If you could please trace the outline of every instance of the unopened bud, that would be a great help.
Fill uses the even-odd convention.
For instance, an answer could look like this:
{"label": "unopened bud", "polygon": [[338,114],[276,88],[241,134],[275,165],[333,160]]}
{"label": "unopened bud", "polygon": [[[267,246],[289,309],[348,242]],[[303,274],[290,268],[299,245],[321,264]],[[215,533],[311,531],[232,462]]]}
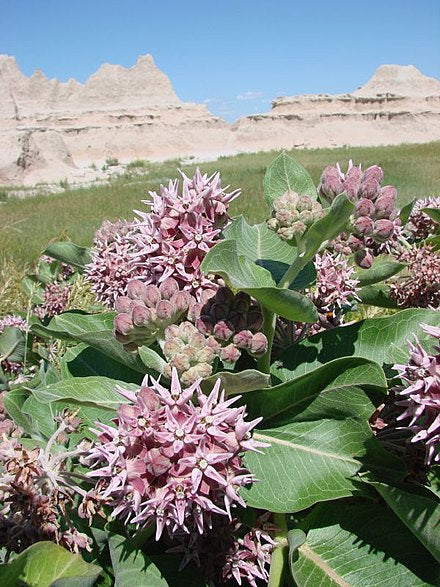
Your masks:
{"label": "unopened bud", "polygon": [[311,211],[312,209],[313,201],[311,197],[307,195],[304,195],[299,197],[296,207],[299,212],[307,211]]}
{"label": "unopened bud", "polygon": [[190,361],[188,357],[184,354],[182,353],[177,353],[179,354],[175,354],[170,360],[169,363],[171,367],[175,367],[180,373],[189,369],[190,367]]}
{"label": "unopened bud", "polygon": [[132,299],[126,296],[119,296],[115,301],[115,310],[119,313],[129,313],[129,312],[131,308]]}
{"label": "unopened bud", "polygon": [[374,223],[371,218],[365,216],[361,216],[355,221],[354,227],[357,233],[362,236],[366,236],[370,235],[373,231],[374,227]]}
{"label": "unopened bud", "polygon": [[252,332],[256,332],[260,330],[263,322],[263,318],[260,310],[255,308],[249,310],[247,317],[247,323],[248,329],[252,331]]}
{"label": "unopened bud", "polygon": [[347,241],[347,245],[349,246],[350,250],[354,252],[359,250],[363,248],[364,246],[364,241],[354,235],[350,235]]}
{"label": "unopened bud", "polygon": [[215,324],[213,333],[216,338],[220,340],[224,340],[225,341],[230,339],[233,335],[235,331],[233,325],[229,321],[221,320]]}
{"label": "unopened bud", "polygon": [[131,315],[125,313],[121,313],[116,315],[114,319],[114,325],[115,331],[123,335],[127,335],[133,329],[133,325]]}
{"label": "unopened bud", "polygon": [[214,326],[215,323],[212,317],[208,315],[201,315],[201,317],[200,318],[196,320],[196,326],[199,331],[203,334],[208,334],[212,333]]}
{"label": "unopened bud", "polygon": [[376,241],[380,242],[384,242],[389,239],[392,235],[394,231],[394,226],[393,222],[387,219],[380,219],[375,222],[374,229],[373,237]]}
{"label": "unopened bud", "polygon": [[207,363],[211,364],[214,361],[215,355],[213,351],[210,347],[206,346],[197,351],[197,361],[203,363]]}
{"label": "unopened bud", "polygon": [[347,173],[344,181],[342,186],[348,197],[351,201],[355,201],[358,195],[359,188],[360,186],[362,173],[359,167],[353,166]]}
{"label": "unopened bud", "polygon": [[396,202],[397,198],[397,190],[394,186],[390,185],[386,185],[381,188],[380,192],[380,196],[385,196],[393,200],[393,202]]}
{"label": "unopened bud", "polygon": [[371,200],[366,198],[361,198],[358,202],[356,206],[356,215],[359,217],[364,216],[369,217],[373,214],[375,210],[375,206]]}
{"label": "unopened bud", "polygon": [[233,342],[236,347],[240,349],[250,349],[253,337],[252,331],[248,330],[243,330],[234,335]]}
{"label": "unopened bud", "polygon": [[395,208],[394,200],[385,195],[381,195],[376,201],[375,204],[375,216],[380,219],[381,218],[389,218],[391,214]]}
{"label": "unopened bud", "polygon": [[227,346],[221,349],[220,356],[220,357],[223,362],[230,363],[234,363],[240,358],[241,354],[240,350],[233,344],[232,343]]}
{"label": "unopened bud", "polygon": [[288,226],[290,227],[283,227],[279,229],[277,233],[279,237],[283,240],[288,241],[290,241],[295,238],[295,232],[292,227]]}
{"label": "unopened bud", "polygon": [[206,339],[205,344],[206,346],[210,348],[215,356],[219,354],[221,347],[220,343],[216,340],[215,339],[215,338],[211,336]]}
{"label": "unopened bud", "polygon": [[134,300],[137,299],[142,300],[146,299],[145,298],[146,287],[144,283],[139,280],[135,279],[128,282],[127,289],[127,293],[128,297]]}
{"label": "unopened bud", "polygon": [[214,304],[215,303],[223,303],[227,305],[230,305],[234,300],[234,295],[231,289],[227,287],[220,287],[217,291],[214,297],[214,299],[211,298]]}
{"label": "unopened bud", "polygon": [[354,259],[356,263],[356,264],[362,268],[367,269],[371,267],[373,262],[373,257],[371,253],[365,249],[361,249],[355,252]]}
{"label": "unopened bud", "polygon": [[273,231],[277,231],[279,227],[279,224],[276,218],[271,218],[267,220],[267,225],[268,229]]}
{"label": "unopened bud", "polygon": [[234,312],[229,315],[229,320],[233,326],[234,327],[234,331],[237,332],[246,328],[247,324],[246,316],[245,313],[240,312]]}
{"label": "unopened bud", "polygon": [[176,338],[170,338],[164,342],[163,347],[163,351],[165,356],[169,358],[173,356],[178,353],[182,352],[184,345],[180,339]]}
{"label": "unopened bud", "polygon": [[185,385],[190,385],[194,383],[199,379],[202,378],[202,379],[210,376],[212,372],[212,366],[206,363],[201,363],[192,367],[182,374],[180,378],[181,382]]}
{"label": "unopened bud", "polygon": [[238,292],[235,296],[232,306],[233,311],[238,312],[247,312],[250,306],[251,302],[251,298],[247,293],[243,292]]}
{"label": "unopened bud", "polygon": [[265,335],[261,332],[257,332],[253,336],[251,344],[251,353],[257,356],[261,356],[267,352],[268,346],[268,341]]}
{"label": "unopened bud", "polygon": [[378,181],[373,178],[369,178],[362,181],[359,190],[359,196],[371,200],[375,200],[379,193],[380,185]]}
{"label": "unopened bud", "polygon": [[337,168],[333,166],[327,166],[324,171],[321,177],[319,188],[319,193],[329,201],[331,202],[335,197],[343,191],[342,182],[341,176]]}
{"label": "unopened bud", "polygon": [[213,303],[210,309],[210,314],[214,321],[218,321],[223,319],[227,317],[229,313],[229,304],[224,302],[216,302],[214,303]]}
{"label": "unopened bud", "polygon": [[384,174],[382,168],[376,165],[373,165],[366,169],[363,175],[363,180],[366,180],[373,179],[379,183],[380,184],[383,180]]}
{"label": "unopened bud", "polygon": [[170,302],[177,312],[180,313],[187,311],[190,303],[190,293],[183,291],[179,291],[174,294],[170,300]]}
{"label": "unopened bud", "polygon": [[174,293],[180,290],[177,282],[173,277],[168,277],[160,284],[159,289],[162,299],[166,300],[170,300]]}
{"label": "unopened bud", "polygon": [[145,306],[137,305],[139,306],[134,307],[132,311],[132,317],[134,325],[138,327],[146,327],[150,325],[153,317],[151,310]]}
{"label": "unopened bud", "polygon": [[298,214],[293,212],[294,211],[286,210],[281,210],[276,213],[276,219],[280,226],[283,227],[288,227],[291,223],[297,219]]}
{"label": "unopened bud", "polygon": [[175,309],[171,303],[167,300],[161,300],[156,307],[156,314],[157,318],[160,322],[165,323],[171,321],[175,313]]}
{"label": "unopened bud", "polygon": [[146,285],[145,298],[145,302],[147,306],[151,308],[155,308],[158,303],[161,299],[161,295],[157,286],[152,284],[147,286]]}

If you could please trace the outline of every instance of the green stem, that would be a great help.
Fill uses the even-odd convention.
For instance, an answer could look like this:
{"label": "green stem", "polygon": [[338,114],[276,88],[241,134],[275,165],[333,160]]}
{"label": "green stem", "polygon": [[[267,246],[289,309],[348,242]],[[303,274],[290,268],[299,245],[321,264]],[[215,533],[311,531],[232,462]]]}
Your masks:
{"label": "green stem", "polygon": [[287,557],[287,549],[288,545],[287,536],[288,532],[286,518],[284,514],[274,513],[273,518],[274,524],[279,528],[275,535],[275,542],[277,543],[272,554],[268,587],[282,587],[286,565]]}
{"label": "green stem", "polygon": [[270,373],[271,359],[272,348],[274,336],[275,329],[276,317],[275,313],[262,306],[262,312],[263,320],[262,331],[265,335],[268,341],[268,347],[266,352],[263,356],[259,358],[257,364],[258,368],[261,372],[269,374]]}
{"label": "green stem", "polygon": [[287,270],[279,282],[278,285],[279,288],[287,289],[295,278],[303,268],[306,264],[308,260],[305,256],[305,242],[301,239],[297,239],[297,255],[295,259],[291,265]]}

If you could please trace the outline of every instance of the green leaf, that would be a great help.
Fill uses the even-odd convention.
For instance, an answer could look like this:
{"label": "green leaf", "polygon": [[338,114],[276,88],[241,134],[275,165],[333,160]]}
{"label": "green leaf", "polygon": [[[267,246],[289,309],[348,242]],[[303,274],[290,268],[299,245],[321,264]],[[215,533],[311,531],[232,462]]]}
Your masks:
{"label": "green leaf", "polygon": [[45,254],[55,259],[73,266],[82,271],[87,263],[91,262],[90,248],[80,246],[70,242],[56,242],[51,244],[45,249],[44,254]]}
{"label": "green leaf", "polygon": [[310,371],[327,362],[340,357],[354,356],[367,358],[381,365],[392,365],[396,363],[404,364],[409,357],[408,340],[414,340],[413,334],[417,336],[422,343],[428,343],[432,349],[433,339],[422,330],[420,324],[425,323],[436,326],[440,326],[440,313],[429,309],[405,309],[391,316],[368,319],[320,333],[309,338],[304,341],[285,350],[280,359],[272,368],[272,373],[282,381],[287,381],[302,374]]}
{"label": "green leaf", "polygon": [[150,370],[154,371],[159,374],[163,373],[166,362],[158,353],[151,348],[146,346],[138,347],[138,352],[141,359],[144,365]]}
{"label": "green leaf", "polygon": [[349,496],[358,490],[361,481],[355,476],[365,463],[390,477],[401,478],[405,474],[401,462],[382,450],[373,436],[367,420],[374,411],[374,406],[363,389],[377,389],[384,394],[386,390],[386,380],[380,367],[364,359],[346,358],[334,361],[302,377],[267,390],[256,391],[245,398],[251,418],[261,415],[265,419],[253,436],[256,440],[269,443],[270,447],[262,449],[262,453],[248,452],[245,458],[246,465],[259,481],[242,495],[250,506],[275,512],[293,512],[303,510],[317,502]]}
{"label": "green leaf", "polygon": [[432,557],[391,511],[380,503],[344,503],[323,504],[315,508],[302,525],[307,534],[307,540],[297,549],[290,566],[293,578],[298,587],[316,586],[327,587],[368,587],[387,586],[410,587],[435,586],[440,584],[440,567]]}
{"label": "green leaf", "polygon": [[6,359],[10,361],[19,363],[23,362],[25,353],[26,339],[25,334],[19,329],[15,327],[5,327],[3,331],[0,335],[0,360],[4,360]]}
{"label": "green leaf", "polygon": [[112,359],[100,351],[84,343],[80,343],[74,347],[69,347],[61,360],[61,369],[63,378],[76,377],[97,376],[101,376],[128,382],[140,383],[142,376],[138,371],[133,370],[119,362]]}
{"label": "green leaf", "polygon": [[373,483],[374,487],[394,512],[409,529],[418,538],[437,560],[440,563],[440,500],[434,493],[423,487],[418,487],[414,485],[404,484],[395,487],[381,483]]}
{"label": "green leaf", "polygon": [[109,533],[108,541],[110,553],[115,579],[115,587],[147,587],[168,587],[168,583],[162,576],[160,571],[147,555],[143,553],[141,549],[133,547],[126,538],[117,534]]}
{"label": "green leaf", "polygon": [[0,584],[4,587],[15,587],[19,586],[34,587],[91,587],[97,579],[101,571],[100,567],[93,564],[86,563],[80,554],[72,554],[62,547],[51,542],[44,541],[32,545],[7,564],[0,565]]}
{"label": "green leaf", "polygon": [[29,396],[29,392],[22,388],[16,388],[9,391],[3,395],[3,400],[4,406],[7,412],[17,425],[21,427],[28,435],[32,434],[33,430],[31,417],[27,415],[23,412],[23,406],[26,400]]}
{"label": "green leaf", "polygon": [[33,390],[33,395],[40,403],[45,404],[62,401],[77,404],[85,404],[102,407],[109,409],[116,409],[120,404],[129,402],[117,390],[117,386],[130,391],[135,391],[139,389],[139,385],[111,379],[104,377],[93,377],[88,377],[72,378],[63,380],[43,388],[38,388]]}
{"label": "green leaf", "polygon": [[42,304],[44,301],[44,287],[37,277],[34,275],[26,275],[21,282],[22,288],[25,294],[30,300],[34,304]]}
{"label": "green leaf", "polygon": [[359,287],[371,285],[388,279],[403,270],[406,266],[406,264],[388,260],[375,262],[370,269],[359,270],[354,273],[353,277],[359,280]]}
{"label": "green leaf", "polygon": [[312,179],[304,167],[299,164],[283,151],[270,165],[267,169],[263,182],[265,197],[266,202],[272,207],[273,201],[284,194],[288,190],[294,191],[301,195],[306,194],[311,196],[317,199],[317,193]]}
{"label": "green leaf", "polygon": [[388,285],[380,284],[370,285],[364,287],[357,291],[357,294],[360,299],[360,303],[373,306],[391,309],[400,309],[396,301],[390,297],[390,289]]}
{"label": "green leaf", "polygon": [[411,214],[413,208],[417,200],[414,197],[414,199],[402,208],[400,212],[399,217],[403,225],[405,225],[408,221]]}
{"label": "green leaf", "polygon": [[201,385],[202,389],[205,393],[209,393],[212,389],[216,381],[220,378],[221,380],[221,388],[226,390],[227,396],[239,394],[270,387],[270,375],[261,372],[253,369],[248,369],[237,373],[229,372],[219,372],[201,381]]}
{"label": "green leaf", "polygon": [[436,208],[432,208],[426,207],[428,208],[422,208],[421,211],[426,214],[433,220],[437,223],[440,223],[440,209]]}
{"label": "green leaf", "polygon": [[76,312],[65,312],[52,318],[46,327],[38,323],[32,325],[31,331],[38,335],[40,334],[44,336],[49,335],[64,340],[73,340],[85,343],[94,348],[100,351],[109,357],[135,371],[145,374],[147,370],[137,354],[133,353],[127,352],[122,344],[117,341],[113,333],[113,323],[115,312],[104,313],[100,314],[84,314]]}
{"label": "green leaf", "polygon": [[310,322],[315,322],[317,318],[317,312],[315,306],[309,299],[295,291],[277,288],[270,272],[254,263],[245,257],[238,255],[236,241],[226,240],[215,245],[207,254],[202,263],[202,272],[207,273],[214,273],[222,276],[232,288],[244,291],[253,297],[270,310],[285,318],[293,321]]}
{"label": "green leaf", "polygon": [[23,413],[31,418],[33,435],[48,438],[55,432],[55,423],[54,418],[57,414],[59,410],[52,404],[44,404],[38,401],[32,393],[25,401],[22,407]]}

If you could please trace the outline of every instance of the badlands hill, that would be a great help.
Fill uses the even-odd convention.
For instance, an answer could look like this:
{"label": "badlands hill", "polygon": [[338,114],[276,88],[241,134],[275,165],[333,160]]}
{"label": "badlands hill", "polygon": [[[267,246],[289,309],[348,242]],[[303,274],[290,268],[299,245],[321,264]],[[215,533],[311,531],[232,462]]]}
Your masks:
{"label": "badlands hill", "polygon": [[190,156],[209,158],[222,154],[278,148],[394,144],[405,142],[424,142],[440,139],[440,81],[425,76],[412,66],[383,65],[365,85],[351,94],[333,95],[323,94],[276,98],[269,113],[245,117],[231,125],[211,114],[204,105],[183,102],[177,97],[167,76],[157,68],[151,56],[141,56],[132,68],[105,64],[83,84],[71,79],[66,83],[47,79],[39,69],[29,78],[21,73],[13,57],[0,55],[0,183],[31,185],[42,181],[49,182],[64,179],[80,182],[92,179],[95,173],[89,166],[94,163],[100,166],[110,156],[126,162],[136,159],[161,159]]}

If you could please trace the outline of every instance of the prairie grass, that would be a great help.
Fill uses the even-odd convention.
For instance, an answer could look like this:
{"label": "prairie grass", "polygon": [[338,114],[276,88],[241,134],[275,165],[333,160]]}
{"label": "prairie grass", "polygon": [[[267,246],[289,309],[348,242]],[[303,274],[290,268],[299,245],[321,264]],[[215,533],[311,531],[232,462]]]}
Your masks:
{"label": "prairie grass", "polygon": [[[62,236],[82,245],[90,245],[95,231],[104,219],[133,218],[133,209],[142,208],[141,200],[147,198],[149,190],[156,190],[163,183],[176,176],[178,167],[188,174],[192,174],[197,164],[180,165],[178,160],[161,163],[145,163],[145,167],[135,163],[132,167],[136,173],[130,173],[130,167],[124,176],[111,180],[109,185],[67,190],[61,194],[38,195],[24,199],[9,198],[0,204],[0,257],[3,267],[0,277],[0,292],[9,279],[7,266],[12,275],[22,274],[39,256],[47,243]],[[305,166],[317,183],[324,167],[337,161],[344,167],[350,158],[366,167],[373,164],[381,165],[385,172],[385,182],[395,185],[399,192],[399,202],[402,206],[413,198],[440,194],[440,143],[383,147],[300,150],[289,152],[296,160]],[[254,154],[242,154],[232,157],[222,157],[214,162],[199,164],[202,171],[209,173],[220,170],[223,184],[242,188],[242,195],[232,205],[232,215],[243,214],[252,222],[262,222],[267,216],[268,211],[264,202],[262,182],[266,168],[278,153],[274,152],[262,152]]]}

